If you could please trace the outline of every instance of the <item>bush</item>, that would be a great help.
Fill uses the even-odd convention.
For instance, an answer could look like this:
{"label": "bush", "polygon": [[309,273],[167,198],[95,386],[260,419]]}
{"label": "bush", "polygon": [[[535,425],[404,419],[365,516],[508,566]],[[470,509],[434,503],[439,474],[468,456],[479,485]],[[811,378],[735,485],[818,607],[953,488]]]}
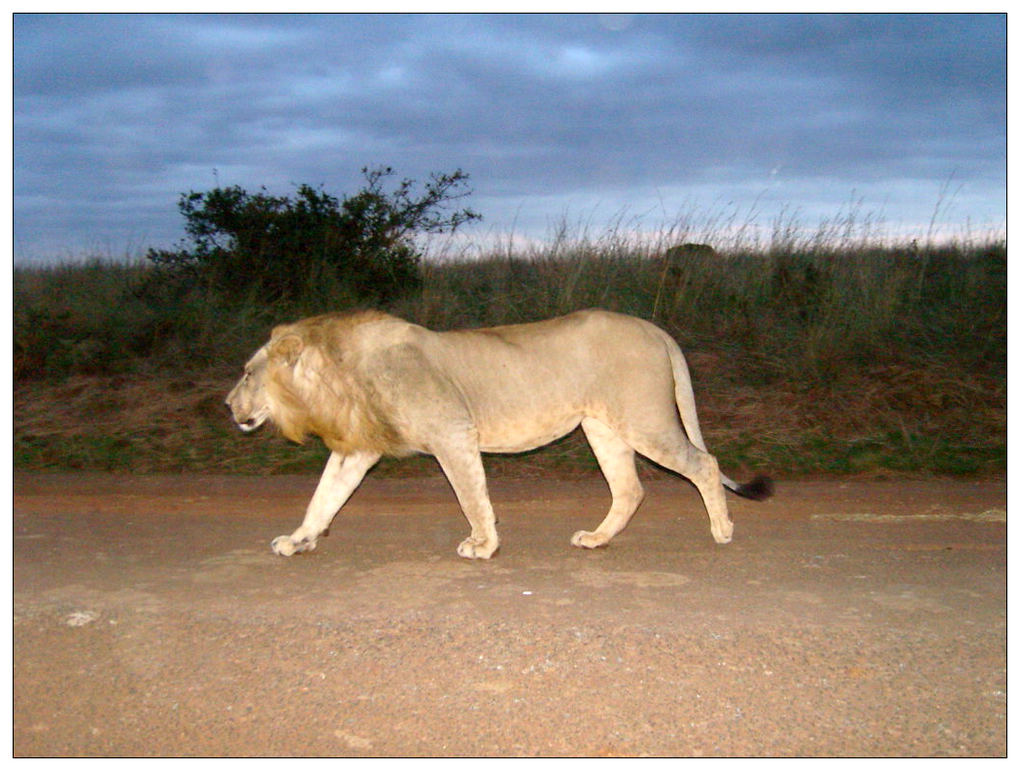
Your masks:
{"label": "bush", "polygon": [[468,176],[459,170],[449,174],[433,174],[421,194],[414,193],[415,181],[405,179],[388,193],[383,184],[394,172],[388,168],[362,170],[368,184],[358,193],[341,201],[323,190],[301,185],[295,198],[271,196],[263,189],[254,195],[236,186],[182,194],[178,206],[186,222],[187,240],[176,250],[149,250],[148,258],[174,282],[204,288],[232,302],[255,296],[263,303],[299,305],[328,285],[331,296],[348,296],[361,303],[384,304],[421,286],[420,253],[413,238],[418,234],[452,232],[466,222],[481,218],[470,209],[450,210],[450,204],[470,194],[465,188]]}

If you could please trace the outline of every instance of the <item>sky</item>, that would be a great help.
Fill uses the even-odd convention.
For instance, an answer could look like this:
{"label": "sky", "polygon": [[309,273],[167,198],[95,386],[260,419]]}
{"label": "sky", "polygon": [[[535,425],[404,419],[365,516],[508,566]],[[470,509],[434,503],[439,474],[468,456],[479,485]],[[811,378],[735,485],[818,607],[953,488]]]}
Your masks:
{"label": "sky", "polygon": [[305,183],[342,197],[360,190],[362,167],[391,166],[401,180],[461,169],[470,176],[469,206],[484,217],[459,234],[462,241],[479,244],[511,238],[548,240],[561,225],[585,232],[622,226],[650,232],[680,225],[691,241],[735,225],[766,236],[784,221],[811,231],[831,221],[871,222],[883,237],[1004,237],[1006,218],[1006,44],[1004,15],[77,15],[16,15],[13,20],[13,212],[15,264],[93,256],[133,257],[180,242],[185,223],[176,206],[181,193],[234,185],[289,196]]}

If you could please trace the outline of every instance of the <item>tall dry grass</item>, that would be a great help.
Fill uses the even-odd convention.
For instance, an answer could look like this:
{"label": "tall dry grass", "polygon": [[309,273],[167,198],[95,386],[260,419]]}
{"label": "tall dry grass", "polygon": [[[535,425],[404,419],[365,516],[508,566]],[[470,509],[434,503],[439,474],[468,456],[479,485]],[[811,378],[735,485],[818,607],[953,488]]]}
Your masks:
{"label": "tall dry grass", "polygon": [[[435,329],[525,322],[596,306],[651,319],[674,335],[688,354],[707,440],[726,465],[792,473],[976,473],[1002,470],[1005,456],[1006,245],[1002,239],[888,240],[873,221],[852,209],[812,230],[801,228],[792,214],[778,218],[767,233],[723,218],[679,219],[671,226],[643,232],[624,219],[601,231],[562,224],[541,244],[506,237],[470,254],[452,248],[425,261],[422,291],[394,302],[388,310]],[[355,306],[358,301],[313,280],[305,297],[288,307],[267,307],[256,297],[228,305],[212,295],[153,290],[147,265],[95,261],[84,264],[15,270],[15,455],[22,466],[252,469],[251,448],[226,431],[219,391],[274,324],[309,314]],[[193,418],[182,443],[164,420],[130,424],[131,403],[147,390],[170,404],[181,403],[171,422]],[[589,469],[593,463],[581,443],[571,440],[523,462],[529,469],[550,462]],[[282,440],[258,440],[263,465],[295,471]],[[117,404],[101,427],[89,427],[88,412]],[[322,457],[302,450],[309,471]],[[85,407],[97,387],[106,401]]]}

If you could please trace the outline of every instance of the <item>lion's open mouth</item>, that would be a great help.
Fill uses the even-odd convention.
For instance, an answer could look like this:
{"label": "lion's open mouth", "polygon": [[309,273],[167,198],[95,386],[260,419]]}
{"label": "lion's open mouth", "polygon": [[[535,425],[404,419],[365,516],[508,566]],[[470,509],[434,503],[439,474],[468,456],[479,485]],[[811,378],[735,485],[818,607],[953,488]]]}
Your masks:
{"label": "lion's open mouth", "polygon": [[244,420],[238,420],[236,421],[239,428],[246,433],[254,431],[260,427],[264,423],[268,416],[268,413],[261,413]]}

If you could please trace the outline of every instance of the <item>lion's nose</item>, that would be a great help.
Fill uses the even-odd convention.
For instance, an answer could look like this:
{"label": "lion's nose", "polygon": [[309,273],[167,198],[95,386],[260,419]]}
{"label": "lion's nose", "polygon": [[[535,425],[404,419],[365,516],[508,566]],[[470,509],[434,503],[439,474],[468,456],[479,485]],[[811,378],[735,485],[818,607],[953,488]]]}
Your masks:
{"label": "lion's nose", "polygon": [[229,400],[224,403],[231,421],[238,425],[242,425],[242,421],[238,417],[237,413],[235,411],[233,406]]}

